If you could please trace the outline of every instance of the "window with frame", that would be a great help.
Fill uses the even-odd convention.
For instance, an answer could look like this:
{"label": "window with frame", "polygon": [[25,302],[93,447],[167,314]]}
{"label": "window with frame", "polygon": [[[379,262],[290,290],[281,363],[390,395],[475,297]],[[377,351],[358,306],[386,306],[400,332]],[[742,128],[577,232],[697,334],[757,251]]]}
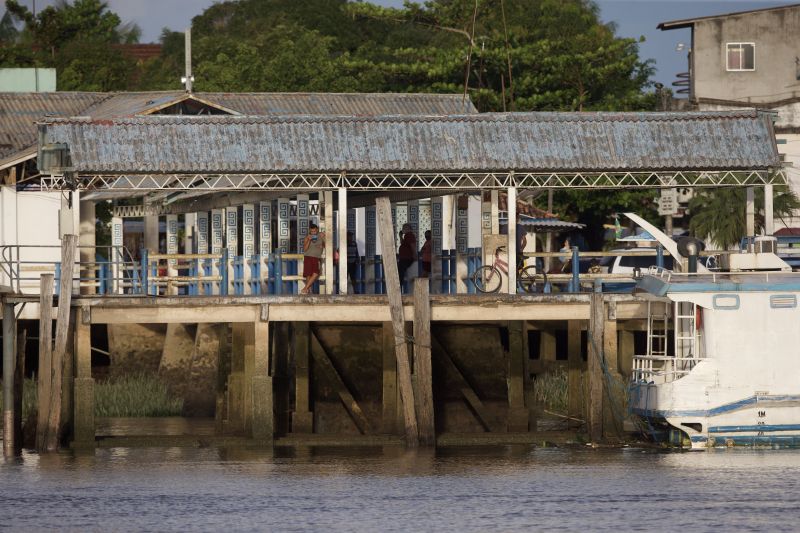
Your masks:
{"label": "window with frame", "polygon": [[726,43],[727,71],[755,71],[755,43],[741,43]]}

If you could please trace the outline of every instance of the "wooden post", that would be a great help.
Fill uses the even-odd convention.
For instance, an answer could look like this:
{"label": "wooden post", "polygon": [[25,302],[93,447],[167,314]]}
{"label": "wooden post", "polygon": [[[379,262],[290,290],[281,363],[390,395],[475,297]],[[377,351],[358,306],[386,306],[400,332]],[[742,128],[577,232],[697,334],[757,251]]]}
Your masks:
{"label": "wooden post", "polygon": [[25,364],[25,360],[27,344],[27,331],[23,329],[18,336],[16,350],[16,360],[14,365],[13,388],[14,397],[13,406],[14,419],[13,420],[13,439],[15,454],[21,450],[23,442],[22,426],[23,418],[23,395]]}
{"label": "wooden post", "polygon": [[245,366],[247,335],[245,323],[235,323],[230,326],[232,334],[230,372],[227,389],[227,418],[224,430],[229,433],[241,433],[245,427]]}
{"label": "wooden post", "polygon": [[36,448],[41,452],[45,451],[46,447],[45,441],[47,424],[49,417],[50,398],[51,392],[52,358],[52,323],[54,280],[54,274],[42,274],[40,278],[40,310],[39,333],[39,347],[37,389],[38,406],[37,413]]}
{"label": "wooden post", "polygon": [[59,300],[56,324],[55,341],[52,357],[50,405],[47,426],[45,445],[48,451],[56,451],[59,446],[61,427],[61,410],[63,369],[67,347],[71,300],[76,248],[78,237],[74,235],[65,235],[62,239],[61,272]]}
{"label": "wooden post", "polygon": [[384,322],[382,325],[382,378],[382,432],[388,434],[394,434],[397,429],[398,404],[397,369],[392,322]]}
{"label": "wooden post", "polygon": [[384,275],[393,327],[395,350],[397,362],[398,378],[403,410],[406,442],[407,446],[416,446],[418,442],[418,431],[408,349],[406,341],[400,282],[396,258],[394,253],[395,245],[389,197],[383,196],[376,199],[376,208],[380,234],[380,239],[383,256]]}
{"label": "wooden post", "polygon": [[508,238],[507,248],[508,256],[508,294],[516,294],[517,290],[517,254],[516,247],[517,239],[516,230],[517,208],[517,191],[515,187],[509,187],[507,191]]}
{"label": "wooden post", "polygon": [[421,446],[435,446],[435,429],[432,376],[431,345],[431,316],[429,292],[429,283],[427,278],[415,278],[414,283],[414,321],[413,325],[414,347],[414,367],[416,379],[418,408],[417,413],[419,424],[419,439]]}
{"label": "wooden post", "polygon": [[16,355],[16,317],[14,311],[14,304],[3,302],[3,409],[3,449],[5,458],[13,456],[15,439],[14,426],[14,382],[13,378],[14,370],[14,359]]}
{"label": "wooden post", "polygon": [[295,409],[292,415],[292,433],[312,433],[314,417],[310,407],[311,403],[310,344],[310,326],[308,322],[296,322],[294,326],[295,382]]}
{"label": "wooden post", "polygon": [[269,323],[266,319],[254,323],[254,357],[253,374],[251,378],[252,400],[252,434],[253,438],[266,444],[272,444],[274,423],[273,406],[273,395],[272,378],[269,371],[269,349],[270,345],[269,332]]}
{"label": "wooden post", "polygon": [[619,353],[618,360],[618,368],[621,375],[624,379],[629,379],[632,373],[633,361],[635,348],[634,341],[634,332],[629,330],[619,330],[619,344],[618,349]]}
{"label": "wooden post", "polygon": [[339,188],[338,193],[338,241],[337,246],[339,250],[339,261],[338,265],[339,285],[339,294],[348,294],[348,277],[347,254],[347,188]]}
{"label": "wooden post", "polygon": [[568,320],[567,346],[568,356],[568,415],[574,418],[582,418],[583,414],[583,410],[581,404],[583,383],[582,378],[582,369],[583,365],[582,354],[582,336],[583,322],[576,320]]}
{"label": "wooden post", "polygon": [[90,323],[85,320],[87,314],[82,312],[76,318],[75,322],[74,345],[75,365],[74,392],[74,446],[93,448],[95,436],[94,417],[94,382],[91,372],[91,348]]}
{"label": "wooden post", "polygon": [[[620,379],[618,372],[618,346],[616,312],[616,302],[610,301],[604,310],[603,339],[603,355],[607,374],[612,378]],[[608,437],[616,427],[621,427],[623,420],[615,421],[615,413],[622,412],[625,408],[623,398],[619,398],[616,390],[608,387],[603,399],[604,408],[603,413],[604,418],[603,425],[604,436]],[[618,404],[616,412],[614,403]],[[603,379],[606,380],[604,372]]]}
{"label": "wooden post", "polygon": [[525,360],[528,356],[525,350],[524,334],[525,330],[521,321],[512,321],[508,323],[509,343],[509,348],[507,372],[507,382],[509,406],[507,428],[509,432],[523,432],[528,430],[529,418],[529,412],[525,405]]}
{"label": "wooden post", "polygon": [[540,336],[539,357],[545,372],[551,370],[555,367],[557,358],[556,348],[556,336],[554,331],[550,329],[540,329]]}
{"label": "wooden post", "polygon": [[603,295],[599,289],[599,285],[595,285],[595,291],[591,295],[591,302],[588,351],[588,365],[589,393],[587,410],[590,438],[593,443],[597,443],[602,439],[603,429],[603,375],[602,368],[603,350],[604,308]]}

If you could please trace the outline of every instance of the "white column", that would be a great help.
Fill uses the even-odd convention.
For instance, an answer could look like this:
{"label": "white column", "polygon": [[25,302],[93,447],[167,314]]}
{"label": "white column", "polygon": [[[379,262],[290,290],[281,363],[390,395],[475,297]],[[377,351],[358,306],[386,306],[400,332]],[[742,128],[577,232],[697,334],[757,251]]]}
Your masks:
{"label": "white column", "polygon": [[508,254],[508,290],[509,294],[516,294],[517,278],[516,266],[517,262],[516,253],[516,243],[517,239],[516,232],[517,204],[517,191],[515,187],[509,187],[507,193],[508,227],[508,242],[507,246]]}
{"label": "white column", "polygon": [[289,252],[291,244],[290,239],[290,200],[287,198],[278,198],[277,225],[277,229],[278,233],[277,237],[278,249],[279,253],[285,254]]}
{"label": "white column", "polygon": [[467,258],[469,235],[469,200],[468,196],[460,195],[456,197],[456,225],[455,229],[456,247],[456,290],[459,295],[467,292],[466,278],[468,273]]}
{"label": "white column", "polygon": [[[178,216],[173,214],[166,216],[166,254],[178,254]],[[167,271],[169,276],[178,276],[177,265],[177,260],[173,259],[169,259],[167,263],[168,265]],[[177,286],[168,285],[168,294],[177,294],[178,290]]]}
{"label": "white column", "polygon": [[[79,261],[84,264],[79,276],[84,279],[87,286],[80,289],[81,294],[96,294],[97,288],[94,284],[99,281],[99,270],[96,264],[95,210],[95,203],[92,201],[81,201],[79,205],[79,215],[80,219],[79,230]],[[113,260],[113,254],[109,254],[108,260]]]}
{"label": "white column", "polygon": [[309,194],[298,194],[296,198],[296,222],[297,234],[296,249],[297,253],[303,253],[303,245],[305,238],[308,234],[309,222]]}
{"label": "white column", "polygon": [[244,204],[242,207],[242,252],[244,264],[244,294],[252,294],[251,285],[251,271],[250,264],[256,252],[255,244],[255,227],[256,213],[254,204]]}
{"label": "white column", "polygon": [[323,208],[323,214],[325,237],[325,262],[324,267],[325,285],[324,283],[325,294],[334,294],[334,255],[335,247],[333,231],[334,210],[333,199],[333,191],[325,191],[322,195],[324,197]]}
{"label": "white column", "polygon": [[751,237],[755,235],[755,208],[754,187],[750,186],[746,188],[746,236]]}
{"label": "white column", "polygon": [[[209,216],[207,212],[196,213],[196,225],[197,229],[196,236],[196,249],[198,254],[209,254]],[[206,259],[200,259],[196,261],[199,276],[202,277],[206,275],[205,267]],[[197,288],[200,295],[206,294],[206,287],[204,283],[200,282]]]}
{"label": "white column", "polygon": [[239,254],[238,243],[238,207],[227,207],[225,210],[225,233],[226,235],[225,246],[228,252],[228,294],[231,295],[235,293],[234,282],[234,277],[233,260]]}
{"label": "white column", "polygon": [[[223,209],[213,209],[211,215],[211,254],[222,254],[224,245],[225,221],[225,214]],[[222,276],[223,270],[225,266],[220,264],[219,260],[214,260],[214,267],[212,270],[214,276]],[[221,294],[221,282],[219,282],[217,294]]]}
{"label": "white column", "polygon": [[431,198],[431,225],[432,241],[431,258],[432,262],[431,275],[433,279],[432,288],[432,293],[439,293],[441,290],[441,278],[442,274],[441,261],[441,257],[443,249],[444,221],[443,217],[444,207],[444,197]]}
{"label": "white column", "polygon": [[195,253],[197,237],[197,213],[186,213],[184,216],[184,224],[185,228],[184,239],[184,253],[189,254]]}
{"label": "white column", "polygon": [[124,272],[120,268],[120,263],[124,261],[122,252],[123,242],[123,219],[120,217],[112,217],[111,222],[111,242],[112,248],[110,253],[112,284],[111,292],[118,294],[123,294],[124,290],[123,283]]}
{"label": "white column", "polygon": [[[61,201],[59,213],[59,234],[60,238],[67,234],[76,234],[76,227],[75,220],[76,212],[75,203],[78,202],[78,195],[68,192],[63,192],[59,195],[61,196]],[[73,199],[72,205],[70,204],[69,198]]]}
{"label": "white column", "polygon": [[271,201],[259,202],[259,253],[263,258],[272,252],[272,203]]}
{"label": "white column", "polygon": [[347,192],[346,188],[338,188],[338,238],[339,260],[338,266],[339,282],[339,294],[348,294],[348,288],[347,253],[347,221],[348,217],[347,198]]}
{"label": "white column", "polygon": [[764,205],[765,233],[768,237],[774,234],[774,204],[773,199],[774,193],[772,184],[768,184],[764,186]]}

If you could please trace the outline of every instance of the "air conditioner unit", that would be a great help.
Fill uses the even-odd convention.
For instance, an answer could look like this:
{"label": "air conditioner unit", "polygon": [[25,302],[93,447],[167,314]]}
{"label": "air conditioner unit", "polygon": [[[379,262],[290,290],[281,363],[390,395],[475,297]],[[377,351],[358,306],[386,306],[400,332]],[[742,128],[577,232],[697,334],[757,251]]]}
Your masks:
{"label": "air conditioner unit", "polygon": [[759,236],[754,239],[753,248],[754,253],[777,253],[777,238],[770,236]]}

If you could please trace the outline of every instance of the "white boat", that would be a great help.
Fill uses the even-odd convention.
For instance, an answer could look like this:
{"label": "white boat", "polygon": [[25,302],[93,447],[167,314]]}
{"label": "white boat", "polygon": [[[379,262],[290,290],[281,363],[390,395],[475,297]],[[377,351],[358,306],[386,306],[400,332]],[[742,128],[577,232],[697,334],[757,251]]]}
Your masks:
{"label": "white boat", "polygon": [[[667,427],[680,430],[695,448],[740,445],[800,445],[800,307],[800,273],[788,272],[784,271],[681,274],[654,269],[643,276],[636,289],[648,300],[647,354],[635,356],[629,399],[631,411],[645,422],[646,428]],[[752,257],[736,259],[758,266],[758,257],[767,254],[740,254]],[[778,258],[770,253],[769,263]]]}

